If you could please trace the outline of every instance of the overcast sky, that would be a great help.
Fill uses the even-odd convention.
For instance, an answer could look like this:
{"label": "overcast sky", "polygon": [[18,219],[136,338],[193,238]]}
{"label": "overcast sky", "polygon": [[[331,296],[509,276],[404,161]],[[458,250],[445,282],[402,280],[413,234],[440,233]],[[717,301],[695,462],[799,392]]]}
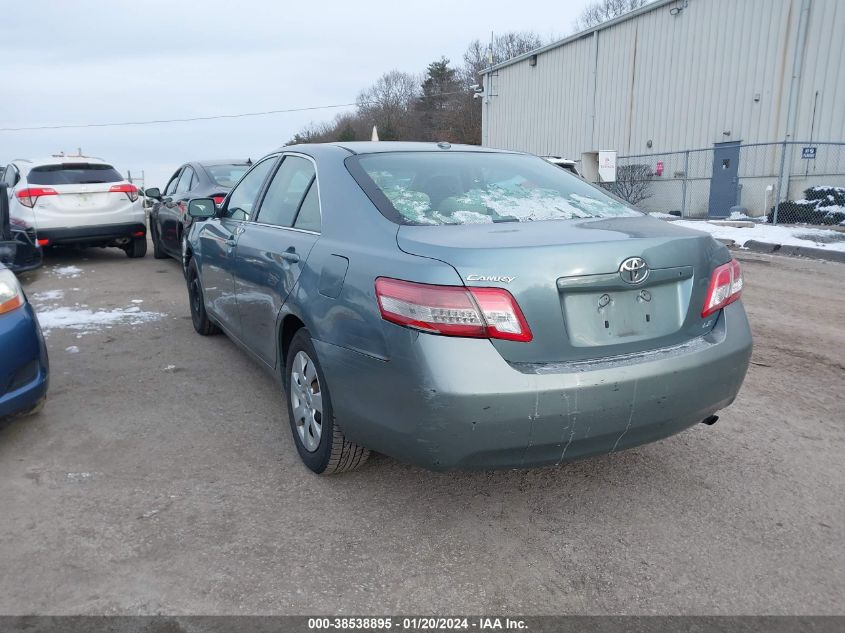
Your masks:
{"label": "overcast sky", "polygon": [[[0,25],[0,68],[3,90],[0,99],[0,128],[163,119],[272,110],[354,102],[358,93],[391,68],[417,73],[442,55],[458,62],[471,39],[489,40],[491,31],[534,30],[545,38],[566,35],[587,0],[535,0],[529,3],[501,0],[480,2],[360,0],[356,2],[256,2],[248,0],[162,1],[27,0],[5,10]],[[187,160],[257,157],[283,144],[306,124],[330,119],[341,110],[323,110],[239,119],[83,129],[0,132],[0,161],[49,155],[61,150],[102,157],[122,171],[146,172],[146,186],[163,186],[174,169]]]}

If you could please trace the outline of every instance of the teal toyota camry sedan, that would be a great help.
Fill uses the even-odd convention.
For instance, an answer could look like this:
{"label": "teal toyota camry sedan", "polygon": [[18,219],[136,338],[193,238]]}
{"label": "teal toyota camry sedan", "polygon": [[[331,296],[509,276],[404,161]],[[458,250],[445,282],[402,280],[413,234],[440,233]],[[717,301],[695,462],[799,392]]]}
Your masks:
{"label": "teal toyota camry sedan", "polygon": [[749,363],[753,339],[740,297],[744,285],[740,268],[727,249],[708,235],[644,215],[602,190],[536,156],[458,145],[377,142],[285,146],[256,162],[218,207],[211,199],[192,199],[188,209],[195,221],[182,246],[193,326],[203,336],[222,331],[278,378],[285,392],[292,435],[302,461],[315,473],[343,472],[363,464],[371,450],[434,469],[531,467],[616,451],[663,438],[700,422],[711,423],[737,396]]}

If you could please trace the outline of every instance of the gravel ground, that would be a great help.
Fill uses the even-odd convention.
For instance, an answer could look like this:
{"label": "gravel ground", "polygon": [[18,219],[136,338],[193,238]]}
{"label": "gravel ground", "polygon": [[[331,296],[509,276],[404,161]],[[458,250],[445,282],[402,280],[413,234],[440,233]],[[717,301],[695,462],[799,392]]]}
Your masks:
{"label": "gravel ground", "polygon": [[201,338],[192,331],[182,276],[176,261],[130,260],[116,249],[53,253],[44,269],[26,278],[26,289],[51,327],[48,337],[52,366],[50,398],[42,414],[0,426],[0,614],[486,613],[569,614],[845,614],[845,471],[842,467],[845,409],[845,265],[768,256],[742,256],[746,279],[745,301],[755,336],[753,364],[740,397],[714,427],[699,426],[659,443],[559,467],[528,471],[437,474],[376,456],[361,471],[331,479],[313,476],[298,462],[277,385],[225,337]]}

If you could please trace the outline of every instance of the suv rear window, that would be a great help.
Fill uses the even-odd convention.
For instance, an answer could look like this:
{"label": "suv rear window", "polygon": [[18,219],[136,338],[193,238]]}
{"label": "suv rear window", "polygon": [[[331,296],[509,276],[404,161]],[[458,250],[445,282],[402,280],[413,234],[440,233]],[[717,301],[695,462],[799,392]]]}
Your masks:
{"label": "suv rear window", "polygon": [[599,189],[538,157],[521,154],[443,151],[439,152],[401,152],[358,155],[345,160],[349,171],[387,219],[401,224],[428,225],[515,222],[604,217],[637,216],[642,215]]}
{"label": "suv rear window", "polygon": [[39,166],[29,171],[27,178],[28,184],[47,185],[86,184],[120,182],[124,179],[122,175],[110,165],[102,164],[70,163]]}
{"label": "suv rear window", "polygon": [[217,165],[205,166],[205,170],[213,181],[218,185],[224,187],[233,188],[248,169],[250,165],[242,164],[232,164],[230,165]]}

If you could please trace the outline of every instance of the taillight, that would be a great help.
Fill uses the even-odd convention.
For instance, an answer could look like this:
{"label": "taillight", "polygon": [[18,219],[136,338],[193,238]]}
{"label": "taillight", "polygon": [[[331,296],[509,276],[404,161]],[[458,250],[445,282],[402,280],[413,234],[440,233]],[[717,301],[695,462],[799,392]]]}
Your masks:
{"label": "taillight", "polygon": [[424,284],[379,277],[374,284],[381,314],[384,319],[397,324],[431,333],[451,336],[481,338],[492,338],[525,342],[532,341],[532,334],[521,310],[511,294],[507,290],[496,288],[468,288],[461,286],[447,286]]}
{"label": "taillight", "polygon": [[29,187],[17,191],[15,194],[21,204],[29,208],[33,208],[39,197],[46,196],[59,195],[54,189],[47,187]]}
{"label": "taillight", "polygon": [[706,317],[739,299],[743,288],[743,281],[740,264],[732,259],[731,261],[714,269],[712,273],[701,316]]}
{"label": "taillight", "polygon": [[217,205],[218,206],[222,204],[225,198],[225,195],[216,195],[212,196],[212,198],[216,206]]}
{"label": "taillight", "polygon": [[119,184],[111,186],[109,190],[111,192],[125,193],[131,202],[137,201],[139,196],[138,189],[135,185],[128,183],[123,184]]}
{"label": "taillight", "polygon": [[38,238],[37,240],[37,244],[42,247],[44,247],[48,246],[50,242],[49,239],[45,238]]}

